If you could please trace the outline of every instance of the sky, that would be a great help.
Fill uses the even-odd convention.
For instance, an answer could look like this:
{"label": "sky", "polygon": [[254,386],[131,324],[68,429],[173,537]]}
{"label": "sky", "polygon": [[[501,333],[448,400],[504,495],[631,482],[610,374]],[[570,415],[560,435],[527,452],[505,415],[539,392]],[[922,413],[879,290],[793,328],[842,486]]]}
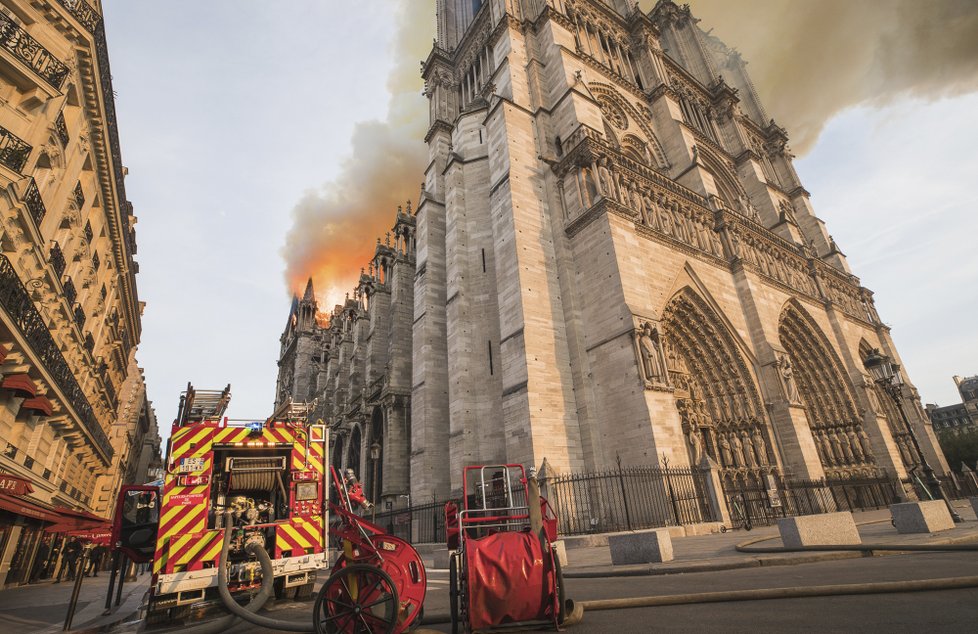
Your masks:
{"label": "sky", "polygon": [[[372,251],[376,236],[392,223],[397,204],[417,197],[422,177],[427,110],[417,69],[433,37],[433,0],[379,0],[351,3],[334,0],[289,0],[288,5],[250,0],[172,1],[161,3],[103,0],[128,192],[138,218],[139,295],[147,304],[138,356],[164,437],[175,414],[179,394],[190,380],[200,390],[232,385],[231,418],[265,418],[272,410],[280,336],[287,319],[291,293],[313,273],[323,306],[338,301]],[[978,334],[973,317],[978,311],[978,194],[972,185],[978,178],[978,132],[973,113],[978,112],[978,58],[970,56],[971,31],[956,25],[937,39],[921,21],[958,15],[958,0],[935,0],[925,18],[898,0],[880,0],[903,10],[898,18],[881,9],[877,37],[860,37],[812,12],[812,5],[853,12],[852,21],[868,21],[867,3],[791,3],[786,0],[692,1],[694,13],[719,25],[715,33],[744,54],[768,112],[790,131],[798,170],[816,208],[864,285],[875,291],[881,316],[890,326],[908,372],[926,402],[949,404],[959,400],[950,375],[978,374]],[[920,40],[908,52],[881,55],[908,31]],[[810,26],[820,23],[830,37],[814,38]],[[839,67],[839,48],[854,62]],[[739,2],[740,14],[724,14]],[[784,49],[784,39],[802,44]]]}

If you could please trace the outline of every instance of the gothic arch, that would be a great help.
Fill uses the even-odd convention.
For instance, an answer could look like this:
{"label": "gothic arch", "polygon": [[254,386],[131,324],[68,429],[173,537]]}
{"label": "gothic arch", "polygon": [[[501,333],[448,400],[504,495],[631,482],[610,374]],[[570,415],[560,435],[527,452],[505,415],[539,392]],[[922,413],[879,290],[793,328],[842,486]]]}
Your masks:
{"label": "gothic arch", "polygon": [[714,178],[719,196],[732,208],[739,208],[740,202],[748,200],[746,192],[729,164],[710,149],[701,144],[697,144],[697,150],[704,165]]}
{"label": "gothic arch", "polygon": [[[629,130],[633,136],[644,136],[644,140],[649,146],[651,162],[647,163],[652,169],[663,170],[668,168],[669,164],[664,151],[653,130],[650,118],[630,104],[615,88],[606,84],[596,82],[588,84],[588,88],[601,108],[604,117],[613,124],[619,123],[624,124],[616,126],[622,131]],[[640,130],[632,130],[630,124],[632,120]]]}
{"label": "gothic arch", "polygon": [[779,366],[785,386],[791,400],[789,384],[793,381],[805,410],[821,463],[829,475],[853,476],[874,474],[875,459],[867,436],[861,425],[861,418],[854,396],[855,390],[845,372],[840,358],[815,321],[796,300],[790,300],[783,309],[779,323],[779,338],[788,358],[779,358]]}
{"label": "gothic arch", "polygon": [[761,485],[766,474],[777,474],[777,458],[754,375],[745,362],[736,340],[718,314],[691,288],[685,287],[670,300],[663,311],[663,340],[668,368],[691,457],[695,461],[699,452],[703,452],[720,465],[725,484],[730,486]]}
{"label": "gothic arch", "polygon": [[362,481],[363,475],[360,471],[362,448],[362,435],[360,425],[356,424],[351,428],[349,444],[347,448],[347,457],[345,462],[348,469],[352,469],[357,477]]}

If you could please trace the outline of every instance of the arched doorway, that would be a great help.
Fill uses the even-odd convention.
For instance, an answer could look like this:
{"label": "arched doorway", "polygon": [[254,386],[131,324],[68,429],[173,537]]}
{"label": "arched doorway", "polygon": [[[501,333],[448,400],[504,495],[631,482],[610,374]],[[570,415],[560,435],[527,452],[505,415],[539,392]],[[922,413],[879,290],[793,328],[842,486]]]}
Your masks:
{"label": "arched doorway", "polygon": [[779,476],[777,456],[754,378],[728,329],[714,310],[698,295],[687,287],[670,301],[663,314],[663,340],[670,379],[675,388],[675,396],[691,461],[695,464],[706,454],[719,466],[726,491],[769,488],[767,476]]}
{"label": "arched doorway", "polygon": [[[853,397],[854,389],[844,372],[841,361],[815,322],[800,306],[792,301],[782,312],[779,327],[779,339],[787,354],[779,360],[779,369],[787,392],[796,391],[799,400],[804,405],[819,457],[827,475],[848,477],[876,475],[875,462],[868,436],[862,427],[861,420]],[[793,381],[797,389],[790,386]]]}

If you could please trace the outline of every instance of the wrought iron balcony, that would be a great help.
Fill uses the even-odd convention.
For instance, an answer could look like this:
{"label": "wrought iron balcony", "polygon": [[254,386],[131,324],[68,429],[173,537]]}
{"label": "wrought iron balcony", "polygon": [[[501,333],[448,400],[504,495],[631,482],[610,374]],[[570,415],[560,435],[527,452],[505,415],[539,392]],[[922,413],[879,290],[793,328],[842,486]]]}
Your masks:
{"label": "wrought iron balcony", "polygon": [[95,9],[84,0],[58,0],[88,31],[93,32],[101,25],[101,17]]}
{"label": "wrought iron balcony", "polygon": [[83,329],[86,321],[86,316],[83,307],[79,304],[75,306],[73,316],[74,314],[74,320],[80,329]]}
{"label": "wrought iron balcony", "polygon": [[25,192],[24,199],[25,204],[39,232],[41,224],[46,214],[46,209],[36,184],[35,180],[32,178]]}
{"label": "wrought iron balcony", "polygon": [[93,336],[89,333],[85,336],[84,346],[90,353],[94,353],[95,343]]}
{"label": "wrought iron balcony", "polygon": [[72,280],[69,278],[63,281],[63,285],[64,295],[69,304],[69,305],[73,305],[77,298],[77,293],[74,285]]}
{"label": "wrought iron balcony", "polygon": [[85,196],[84,191],[79,180],[79,182],[77,182],[73,192],[74,196],[74,199],[79,210],[83,208],[85,201]]}
{"label": "wrought iron balcony", "polygon": [[47,83],[57,90],[61,89],[69,72],[68,66],[56,58],[25,30],[11,20],[7,15],[0,13],[0,45],[29,67]]}
{"label": "wrought iron balcony", "polygon": [[55,121],[55,125],[58,136],[64,146],[68,145],[70,139],[63,113],[61,111]]}
{"label": "wrought iron balcony", "polygon": [[16,172],[20,173],[27,161],[33,147],[1,126],[0,128],[0,162],[12,170]]}
{"label": "wrought iron balcony", "polygon": [[37,311],[29,294],[7,257],[0,253],[0,305],[49,373],[67,401],[78,415],[80,424],[86,429],[99,453],[106,464],[110,464],[113,453],[111,445],[99,423],[90,404],[53,338],[42,315]]}
{"label": "wrought iron balcony", "polygon": [[54,242],[50,248],[49,261],[54,269],[57,278],[60,280],[63,275],[66,268],[66,262],[62,251],[58,243]]}

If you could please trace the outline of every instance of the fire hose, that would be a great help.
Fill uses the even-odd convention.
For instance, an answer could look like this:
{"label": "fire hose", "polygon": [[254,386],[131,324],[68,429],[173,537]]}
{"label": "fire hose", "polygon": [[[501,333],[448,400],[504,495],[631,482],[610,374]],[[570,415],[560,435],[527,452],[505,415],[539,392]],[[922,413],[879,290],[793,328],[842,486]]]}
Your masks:
{"label": "fire hose", "polygon": [[[239,618],[268,629],[293,632],[315,632],[314,624],[274,619],[255,614],[273,594],[274,572],[272,561],[267,552],[260,544],[252,543],[246,545],[245,551],[258,559],[262,571],[260,591],[243,607],[235,601],[228,589],[228,571],[227,562],[232,528],[226,528],[218,568],[218,590],[223,603],[231,614],[211,622],[180,630],[181,634],[215,634],[225,631],[234,625]],[[225,511],[225,525],[230,526],[232,511]]]}

